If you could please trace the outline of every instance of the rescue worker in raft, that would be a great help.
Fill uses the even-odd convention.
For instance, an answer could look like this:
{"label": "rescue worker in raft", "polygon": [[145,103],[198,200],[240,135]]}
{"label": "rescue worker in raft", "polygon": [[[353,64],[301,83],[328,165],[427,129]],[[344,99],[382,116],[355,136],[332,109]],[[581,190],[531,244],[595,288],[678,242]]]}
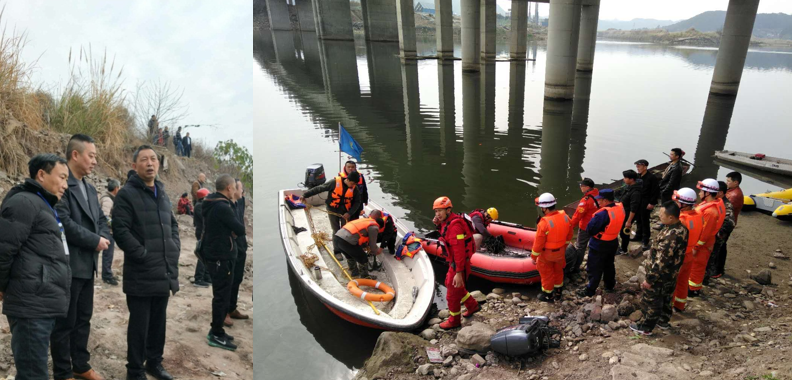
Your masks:
{"label": "rescue worker in raft", "polygon": [[594,213],[585,230],[580,232],[592,237],[587,244],[589,248],[589,254],[587,265],[588,284],[576,292],[579,297],[594,296],[604,274],[605,287],[606,291],[612,291],[616,285],[615,256],[619,246],[618,237],[626,215],[621,203],[614,203],[614,193],[612,189],[602,189],[596,198],[601,203],[602,207]]}
{"label": "rescue worker in raft", "polygon": [[577,226],[579,227],[577,239],[574,245],[569,245],[566,250],[567,252],[566,257],[570,260],[566,264],[566,268],[565,273],[570,276],[578,275],[587,248],[589,244],[590,236],[587,232],[587,227],[594,214],[600,207],[598,200],[599,190],[594,187],[595,185],[592,179],[588,178],[584,178],[579,185],[581,191],[584,195],[581,199],[571,221],[572,230]]}
{"label": "rescue worker in raft", "polygon": [[686,187],[674,192],[672,197],[680,209],[680,221],[684,227],[688,229],[688,243],[685,252],[685,256],[677,278],[673,304],[675,311],[682,312],[685,310],[688,296],[689,287],[688,282],[694,258],[692,252],[701,238],[701,234],[703,230],[704,220],[701,214],[697,212],[694,208],[697,198],[697,196],[694,190]]}
{"label": "rescue worker in raft", "polygon": [[487,228],[493,220],[497,220],[499,215],[497,208],[491,207],[485,211],[481,209],[477,209],[468,214],[467,216],[472,224],[474,231],[473,237],[474,239],[476,250],[479,250],[483,242],[492,238],[492,235],[488,232]]}
{"label": "rescue worker in raft", "polygon": [[350,210],[356,210],[362,206],[360,193],[357,185],[360,179],[359,173],[353,171],[345,178],[338,176],[333,179],[329,180],[324,184],[317,186],[306,191],[299,201],[305,204],[305,199],[326,191],[327,195],[326,199],[327,209],[330,213],[329,218],[334,236],[344,224],[352,219],[352,214]]}
{"label": "rescue worker in raft", "polygon": [[368,246],[369,254],[381,255],[383,249],[377,247],[377,239],[380,229],[384,228],[385,224],[382,218],[382,212],[374,209],[368,217],[348,222],[333,236],[334,255],[343,254],[348,259],[349,273],[353,278],[376,279],[376,276],[370,275],[368,268],[368,258],[366,253],[363,248]]}
{"label": "rescue worker in raft", "polygon": [[359,191],[361,199],[361,203],[357,210],[351,210],[350,215],[350,220],[355,220],[359,218],[363,211],[364,206],[368,204],[368,194],[366,182],[363,174],[357,171],[357,167],[355,162],[350,160],[346,162],[343,169],[338,175],[342,178],[347,178],[347,176],[353,172],[357,172],[359,174],[359,180],[355,182],[357,182],[357,187]]}
{"label": "rescue worker in raft", "polygon": [[[473,230],[470,224],[461,216],[452,212],[452,203],[448,197],[443,196],[436,199],[433,204],[435,215],[434,221],[440,233],[439,239],[448,261],[449,267],[445,281],[447,292],[446,296],[450,317],[439,325],[443,329],[449,329],[461,326],[461,316],[469,317],[479,310],[479,304],[466,289],[465,284],[470,273],[470,258],[475,251],[475,245],[473,237]],[[460,308],[463,303],[467,311],[462,315]]]}
{"label": "rescue worker in raft", "polygon": [[702,201],[695,209],[704,217],[704,227],[700,238],[692,252],[694,258],[688,283],[689,285],[689,297],[696,297],[700,295],[700,291],[702,287],[708,261],[716,241],[716,236],[721,228],[726,216],[725,208],[723,202],[717,198],[720,187],[716,180],[708,178],[698,183],[699,195]]}
{"label": "rescue worker in raft", "polygon": [[572,238],[573,232],[570,220],[566,213],[555,209],[557,201],[551,193],[544,193],[535,199],[535,204],[540,208],[543,215],[538,223],[532,250],[531,258],[540,273],[542,292],[537,298],[543,302],[553,302],[562,298],[562,289],[564,281],[565,251]]}
{"label": "rescue worker in raft", "polygon": [[382,218],[384,223],[384,227],[380,229],[379,233],[377,237],[377,243],[380,243],[380,248],[383,249],[387,247],[390,254],[395,254],[395,247],[397,235],[397,230],[395,224],[395,220],[392,215],[386,212],[382,212]]}

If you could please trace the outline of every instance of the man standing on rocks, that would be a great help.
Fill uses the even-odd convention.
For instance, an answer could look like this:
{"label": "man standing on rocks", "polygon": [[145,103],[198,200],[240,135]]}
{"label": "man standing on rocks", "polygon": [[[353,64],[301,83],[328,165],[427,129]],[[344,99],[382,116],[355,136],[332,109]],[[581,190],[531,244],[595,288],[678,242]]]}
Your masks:
{"label": "man standing on rocks", "polygon": [[0,209],[0,292],[0,299],[3,303],[3,313],[7,316],[11,333],[10,347],[14,358],[17,379],[49,379],[47,355],[50,339],[57,318],[66,317],[69,307],[71,277],[68,248],[64,231],[55,206],[68,188],[69,171],[66,160],[54,154],[38,154],[28,162],[29,176],[24,183],[14,187],[7,193]]}
{"label": "man standing on rocks", "polygon": [[565,253],[567,245],[570,243],[573,233],[569,217],[563,212],[555,209],[557,202],[553,195],[549,193],[544,193],[535,199],[535,204],[540,208],[543,215],[538,224],[532,249],[531,258],[540,274],[542,291],[537,298],[542,302],[553,302],[562,298],[562,289],[564,281]]}
{"label": "man standing on rocks", "polygon": [[688,243],[685,252],[685,256],[677,278],[676,288],[674,294],[674,309],[679,312],[685,311],[687,301],[689,288],[688,281],[694,258],[692,252],[701,238],[701,234],[703,230],[704,220],[701,214],[697,212],[694,208],[697,198],[695,191],[690,188],[683,188],[673,194],[673,199],[680,208],[680,221],[684,227],[688,229]]}
{"label": "man standing on rocks", "polygon": [[[728,200],[733,205],[734,223],[734,227],[736,228],[739,214],[743,208],[744,200],[744,196],[740,186],[742,178],[741,174],[738,172],[732,172],[727,175],[726,181],[727,189],[725,194],[724,203]],[[717,259],[712,269],[712,278],[720,278],[725,272],[725,265],[727,253],[727,245],[730,234],[724,238],[721,244],[716,243],[714,254],[717,250]]]}
{"label": "man standing on rocks", "polygon": [[204,173],[200,173],[197,180],[193,182],[191,192],[193,205],[194,207],[197,202],[198,198],[197,194],[199,190],[205,188],[206,176]]}
{"label": "man standing on rocks", "polygon": [[183,150],[184,156],[188,157],[189,159],[191,156],[192,144],[190,134],[188,131],[185,136],[184,136],[182,140]]}
{"label": "man standing on rocks", "polygon": [[614,203],[614,194],[612,189],[603,189],[596,198],[603,206],[593,216],[587,225],[587,235],[591,235],[589,245],[589,254],[587,264],[588,284],[582,289],[578,290],[577,295],[581,297],[594,296],[600,282],[604,276],[606,290],[613,290],[616,284],[615,269],[615,254],[618,248],[618,236],[625,217],[625,212],[621,204]]}
{"label": "man standing on rocks", "polygon": [[66,151],[69,170],[68,189],[56,207],[63,226],[68,244],[71,272],[70,302],[67,317],[57,319],[51,338],[51,352],[53,360],[54,380],[62,380],[76,378],[92,380],[105,379],[94,370],[89,363],[90,357],[88,346],[94,297],[94,279],[98,271],[98,253],[109,249],[112,238],[109,225],[100,205],[96,189],[85,178],[91,174],[96,164],[96,147],[92,138],[81,134],[72,135],[67,145]]}
{"label": "man standing on rocks", "polygon": [[[107,187],[107,192],[100,198],[101,208],[103,213],[108,220],[108,228],[112,225],[111,217],[114,200],[120,190],[120,182],[115,179],[109,179]],[[114,286],[118,286],[118,280],[113,274],[112,269],[112,265],[114,254],[115,242],[111,236],[109,248],[102,252],[102,279],[104,283]]]}
{"label": "man standing on rocks", "polygon": [[[238,309],[238,295],[240,286],[243,280],[245,270],[246,254],[248,247],[246,235],[236,235],[237,257],[234,267],[234,276],[229,305],[228,314],[226,318],[225,325],[233,325],[232,319],[249,319],[249,316],[241,313]],[[235,212],[240,223],[245,227],[245,218],[244,214],[246,205],[246,200],[244,196],[244,190],[242,182],[237,178],[235,183],[236,189],[234,198],[235,200]]]}
{"label": "man standing on rocks", "polygon": [[173,380],[172,376],[162,366],[164,348],[166,337],[166,314],[169,297],[179,291],[178,266],[180,251],[180,241],[178,223],[172,211],[172,205],[162,183],[156,180],[160,163],[156,153],[149,145],[142,145],[134,152],[132,166],[135,171],[117,195],[112,214],[113,234],[120,248],[124,251],[123,286],[130,315],[127,329],[127,380],[146,380],[146,372],[159,380]]}
{"label": "man standing on rocks", "polygon": [[698,183],[699,195],[702,201],[695,209],[704,217],[704,225],[701,237],[696,246],[692,249],[692,254],[694,258],[689,279],[689,297],[695,297],[699,296],[706,273],[706,269],[710,256],[715,244],[716,236],[722,225],[726,216],[725,208],[722,201],[717,198],[720,187],[716,180],[708,178]]}
{"label": "man standing on rocks", "polygon": [[[571,221],[571,225],[573,229],[577,226],[579,227],[576,243],[567,247],[567,251],[572,250],[576,251],[574,255],[569,255],[570,257],[574,256],[574,260],[565,265],[569,268],[566,272],[570,275],[578,275],[587,248],[589,244],[590,236],[587,232],[587,227],[594,214],[600,207],[597,200],[599,194],[599,190],[595,188],[594,182],[589,178],[584,178],[579,185],[581,191],[584,195],[580,201]],[[613,200],[612,195],[613,194],[611,190],[611,200]]]}
{"label": "man standing on rocks", "polygon": [[681,162],[680,162],[685,153],[681,148],[673,148],[669,155],[671,162],[664,172],[659,184],[660,190],[660,196],[663,203],[671,200],[674,191],[679,189],[683,172]]}
{"label": "man standing on rocks", "polygon": [[653,330],[656,325],[666,330],[670,327],[669,322],[672,312],[672,299],[676,283],[676,279],[683,262],[689,234],[687,229],[679,221],[680,209],[673,201],[663,203],[660,215],[660,220],[664,227],[660,231],[652,244],[646,266],[646,280],[640,285],[644,292],[641,303],[641,307],[644,316],[640,322],[630,324],[630,328],[640,335],[651,335]]}
{"label": "man standing on rocks", "polygon": [[[461,326],[461,315],[468,318],[480,309],[479,304],[466,289],[465,284],[470,273],[470,258],[475,251],[475,245],[472,228],[463,217],[452,212],[452,203],[448,197],[443,196],[436,199],[433,204],[435,215],[434,221],[440,233],[440,241],[447,257],[449,267],[445,281],[447,292],[446,296],[450,318],[440,324],[440,328],[445,330]],[[466,308],[466,312],[462,315],[461,308],[462,303]]]}
{"label": "man standing on rocks", "polygon": [[703,284],[709,285],[709,278],[719,278],[722,274],[722,267],[718,268],[721,261],[720,255],[721,255],[726,243],[735,227],[736,221],[733,205],[725,195],[729,185],[722,181],[718,181],[719,186],[718,199],[723,202],[725,213],[725,217],[721,227],[716,235],[716,241],[711,255],[708,261],[705,278]]}
{"label": "man standing on rocks", "polygon": [[633,170],[627,170],[623,172],[623,178],[627,188],[623,190],[620,199],[622,205],[625,211],[626,218],[620,235],[621,239],[620,249],[617,254],[625,254],[628,250],[629,243],[631,238],[631,230],[633,221],[640,215],[642,180],[638,179],[638,174]]}
{"label": "man standing on rocks", "polygon": [[638,175],[642,182],[641,197],[641,202],[638,210],[639,214],[636,232],[636,236],[633,240],[642,242],[643,250],[648,250],[651,237],[650,220],[651,214],[660,196],[659,179],[653,174],[648,172],[648,161],[643,158],[635,162]]}
{"label": "man standing on rocks", "polygon": [[235,197],[236,187],[234,178],[227,174],[222,174],[216,181],[217,192],[206,197],[202,206],[202,212],[204,223],[204,234],[202,246],[202,256],[212,279],[213,296],[212,301],[212,316],[211,329],[207,336],[207,342],[211,346],[233,351],[238,347],[233,342],[234,338],[226,333],[223,326],[228,314],[234,275],[234,269],[238,253],[236,238],[240,236],[245,237],[245,226],[240,223],[233,205]]}

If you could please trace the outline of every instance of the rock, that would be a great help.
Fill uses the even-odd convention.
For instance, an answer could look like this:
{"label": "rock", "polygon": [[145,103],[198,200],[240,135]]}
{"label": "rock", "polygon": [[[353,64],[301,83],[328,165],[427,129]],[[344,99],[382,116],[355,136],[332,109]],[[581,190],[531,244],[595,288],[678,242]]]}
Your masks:
{"label": "rock", "polygon": [[636,310],[636,311],[630,314],[629,319],[634,322],[636,322],[640,320],[643,316],[643,314],[641,310]]}
{"label": "rock", "polygon": [[616,356],[614,356],[609,359],[609,364],[612,365],[619,363],[619,358]]}
{"label": "rock", "polygon": [[618,330],[620,327],[620,325],[614,321],[610,321],[609,323],[608,321],[608,326],[613,330]]}
{"label": "rock", "polygon": [[485,352],[490,349],[490,339],[496,332],[494,328],[486,324],[478,322],[475,322],[470,326],[463,327],[457,334],[456,342],[458,347],[471,350]]}
{"label": "rock", "polygon": [[601,295],[597,295],[594,302],[596,306],[601,306],[603,305],[602,301],[602,297]]}
{"label": "rock", "polygon": [[776,268],[776,265],[772,262],[771,261],[768,265],[769,268],[774,269]]}
{"label": "rock", "polygon": [[759,294],[762,292],[763,288],[762,286],[755,284],[749,284],[745,287],[747,291],[747,292],[753,294]]}
{"label": "rock", "polygon": [[588,314],[591,315],[591,314],[596,307],[597,306],[593,303],[586,303],[588,304],[584,305],[583,310],[584,314]]}
{"label": "rock", "polygon": [[773,254],[773,258],[785,260],[789,259],[789,257],[780,252],[774,252]]}
{"label": "rock", "polygon": [[487,297],[480,291],[477,290],[470,293],[473,298],[478,302],[482,302],[486,301]]}
{"label": "rock", "polygon": [[724,297],[727,298],[736,298],[736,295],[731,293],[726,293],[728,294],[724,294]]}
{"label": "rock", "polygon": [[607,351],[601,354],[602,359],[603,358],[608,359],[616,355],[614,353],[610,351]]}
{"label": "rock", "polygon": [[772,282],[772,275],[770,271],[771,270],[766,269],[751,277],[756,281],[756,282],[762,285],[770,285]]}
{"label": "rock", "polygon": [[453,363],[453,359],[454,360],[453,356],[447,356],[443,362],[443,366],[446,367],[451,367]]}
{"label": "rock", "polygon": [[493,366],[497,366],[499,361],[497,357],[493,351],[491,351],[487,353],[485,358],[487,365]]}
{"label": "rock", "polygon": [[494,293],[490,293],[486,296],[486,300],[497,300],[503,298],[498,294]]}
{"label": "rock", "polygon": [[433,325],[441,323],[443,320],[439,318],[433,318],[428,321],[428,325]]}
{"label": "rock", "polygon": [[484,365],[486,364],[486,360],[481,356],[478,354],[476,354],[471,357],[471,362],[474,364],[478,365],[479,367]]}
{"label": "rock", "polygon": [[[426,341],[420,337],[411,333],[397,332],[383,332],[379,337],[370,358],[366,361],[363,369],[369,378],[387,378],[389,370],[393,368],[413,368],[413,357],[415,352],[424,352],[426,345]],[[418,355],[421,359],[425,359],[425,354]]]}
{"label": "rock", "polygon": [[615,306],[610,304],[608,305],[603,306],[601,316],[601,320],[604,322],[609,322],[614,320],[617,316],[617,311]]}
{"label": "rock", "polygon": [[555,361],[554,361],[551,363],[554,369],[559,369],[559,364]]}
{"label": "rock", "polygon": [[730,374],[735,375],[740,375],[746,372],[748,370],[744,367],[739,367],[729,371]]}
{"label": "rock", "polygon": [[638,278],[638,280],[637,284],[640,284],[644,282],[646,278],[646,271],[644,267],[645,266],[639,266],[639,267],[636,274]]}
{"label": "rock", "polygon": [[441,310],[438,314],[438,318],[445,319],[449,317],[450,316],[449,311],[450,310],[445,309],[443,310]]}
{"label": "rock", "polygon": [[431,341],[430,339],[430,344],[435,345],[439,342],[437,339],[432,339]]}
{"label": "rock", "polygon": [[473,376],[473,374],[466,374],[458,377],[457,380],[471,380]]}
{"label": "rock", "polygon": [[520,298],[522,296],[521,293],[517,292],[513,292],[512,295],[512,297],[516,298]]}
{"label": "rock", "polygon": [[679,321],[679,324],[682,326],[692,327],[696,327],[700,325],[700,321],[698,319],[692,318],[690,319],[686,319]]}
{"label": "rock", "polygon": [[424,330],[420,333],[421,337],[422,337],[427,340],[431,340],[435,338],[436,332],[434,329],[429,328]]}
{"label": "rock", "polygon": [[428,375],[433,372],[432,371],[432,365],[430,364],[424,364],[420,366],[419,366],[415,373],[419,375],[423,375],[424,376]]}
{"label": "rock", "polygon": [[758,341],[758,339],[748,334],[739,334],[734,337],[734,341],[738,343],[753,343]]}
{"label": "rock", "polygon": [[459,352],[454,344],[449,346],[443,346],[441,350],[441,353],[443,357],[456,356]]}
{"label": "rock", "polygon": [[743,300],[743,305],[745,308],[746,309],[750,311],[753,311],[755,308],[754,304],[750,301],[746,301],[748,300],[744,301]]}
{"label": "rock", "polygon": [[625,299],[619,305],[617,309],[619,317],[620,316],[627,316],[631,314],[635,309],[635,308],[630,302]]}
{"label": "rock", "polygon": [[587,361],[589,357],[588,354],[584,353],[579,356],[579,360],[582,361]]}
{"label": "rock", "polygon": [[595,321],[599,321],[601,318],[602,308],[598,306],[595,305],[595,306],[592,312],[591,313],[591,320]]}
{"label": "rock", "polygon": [[521,301],[522,300],[518,297],[515,297],[511,300],[513,304],[519,304]]}
{"label": "rock", "polygon": [[451,368],[453,369],[449,370],[449,374],[452,378],[456,377],[459,373],[459,370],[456,368]]}
{"label": "rock", "polygon": [[772,332],[772,328],[770,327],[759,327],[761,328],[756,328],[752,330],[755,332]]}
{"label": "rock", "polygon": [[622,365],[616,365],[611,368],[611,372],[612,380],[660,380],[659,376],[641,370],[636,368],[633,368]]}
{"label": "rock", "polygon": [[710,377],[714,375],[715,374],[711,371],[710,371],[706,370],[708,371],[703,371],[699,373],[700,376],[705,377]]}
{"label": "rock", "polygon": [[505,292],[506,291],[502,288],[494,288],[492,289],[492,293],[494,293],[500,295],[504,294]]}
{"label": "rock", "polygon": [[631,350],[636,353],[653,358],[658,359],[667,358],[673,355],[674,351],[671,349],[660,347],[652,346],[644,343],[640,343],[631,347]]}

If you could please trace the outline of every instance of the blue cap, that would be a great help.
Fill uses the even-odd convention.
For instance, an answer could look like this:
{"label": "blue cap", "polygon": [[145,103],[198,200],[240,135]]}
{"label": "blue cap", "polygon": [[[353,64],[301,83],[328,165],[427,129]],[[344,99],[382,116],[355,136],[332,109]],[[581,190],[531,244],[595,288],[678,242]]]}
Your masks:
{"label": "blue cap", "polygon": [[596,199],[607,199],[613,201],[614,199],[614,193],[612,189],[603,189],[599,190],[599,195],[594,198]]}

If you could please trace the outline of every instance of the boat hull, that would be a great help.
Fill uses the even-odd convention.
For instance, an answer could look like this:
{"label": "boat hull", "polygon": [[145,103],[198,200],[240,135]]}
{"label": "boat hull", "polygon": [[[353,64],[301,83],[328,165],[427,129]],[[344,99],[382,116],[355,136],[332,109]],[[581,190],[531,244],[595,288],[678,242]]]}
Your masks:
{"label": "boat hull", "polygon": [[713,154],[717,159],[755,168],[766,171],[787,176],[792,176],[792,160],[788,160],[779,158],[766,156],[762,159],[752,159],[754,155],[742,152],[730,151],[720,151]]}

